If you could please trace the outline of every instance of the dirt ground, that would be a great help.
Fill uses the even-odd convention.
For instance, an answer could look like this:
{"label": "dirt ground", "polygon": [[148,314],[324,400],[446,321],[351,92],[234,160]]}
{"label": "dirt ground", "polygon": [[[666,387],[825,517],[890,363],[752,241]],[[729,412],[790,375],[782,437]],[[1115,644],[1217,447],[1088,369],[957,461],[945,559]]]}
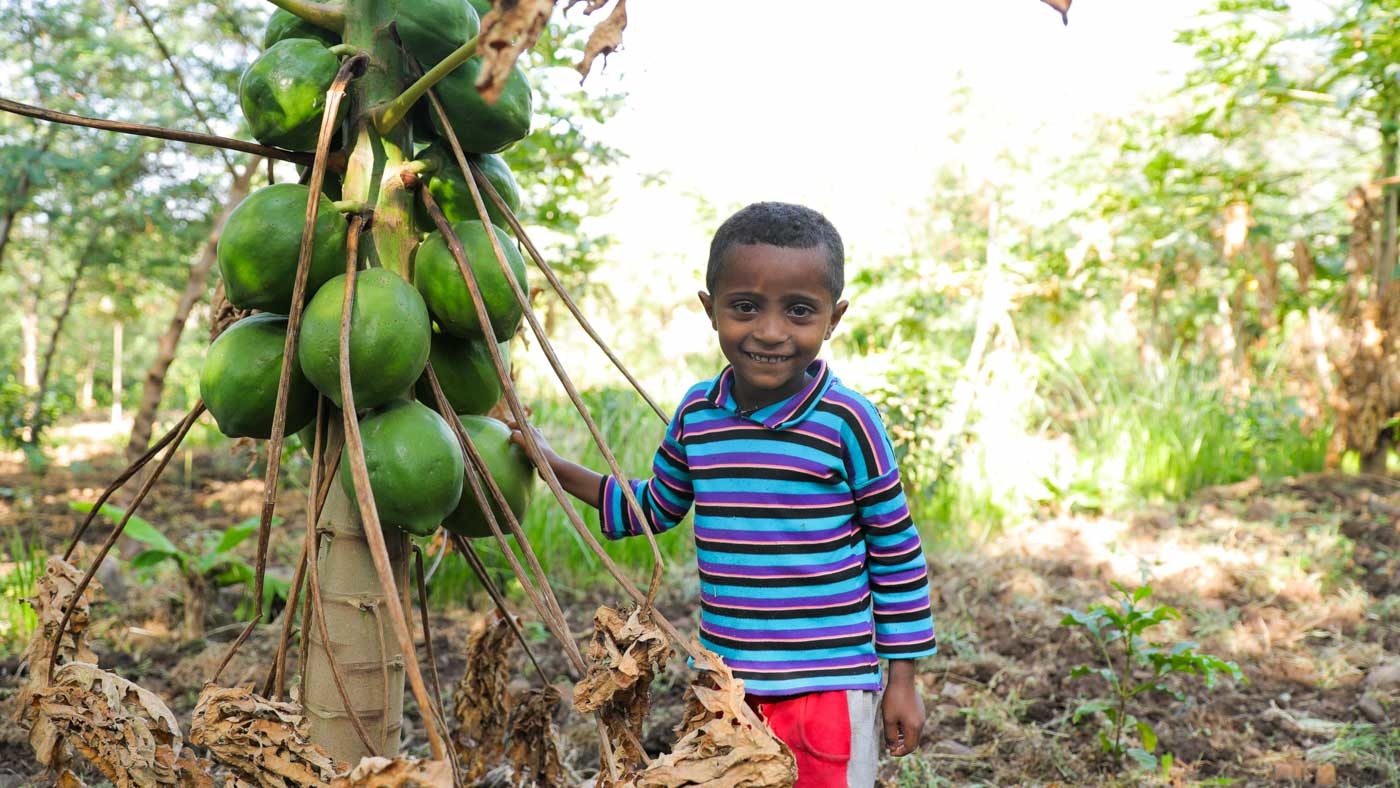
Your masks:
{"label": "dirt ground", "polygon": [[[881,766],[884,785],[1102,785],[1107,784],[1380,785],[1400,783],[1400,479],[1320,475],[1263,485],[1253,482],[1208,490],[1177,506],[1114,515],[1049,517],[1011,529],[977,551],[929,555],[942,654],[924,663],[921,681],[928,718],[919,752]],[[1145,572],[1156,592],[1150,601],[1176,607],[1183,616],[1146,633],[1150,640],[1199,642],[1200,650],[1240,664],[1246,682],[1222,681],[1209,691],[1195,676],[1168,678],[1183,700],[1155,692],[1139,697],[1131,711],[1156,727],[1159,752],[1172,752],[1175,763],[1166,779],[1111,760],[1098,745],[1101,716],[1071,722],[1077,705],[1107,691],[1100,677],[1071,678],[1071,669],[1099,658],[1085,635],[1059,624],[1066,610],[1107,600],[1112,580],[1136,586]],[[176,584],[148,585],[116,568],[100,572],[108,598],[94,613],[96,648],[101,665],[161,695],[186,726],[196,696],[239,630],[233,593],[211,604],[206,638],[184,643],[179,635],[181,592]],[[194,452],[173,464],[141,513],[173,536],[200,528],[221,529],[257,514],[261,501],[260,468],[245,448],[231,453]],[[122,464],[110,454],[88,453],[53,465],[40,477],[27,471],[18,455],[0,455],[0,537],[21,534],[59,552],[78,521],[68,502],[93,500]],[[20,729],[9,720],[21,667],[17,653],[0,650],[0,786],[46,784]],[[644,744],[653,753],[669,748],[689,673],[679,657],[658,677]],[[442,682],[453,685],[465,669],[459,656],[469,627],[488,607],[476,599],[473,605],[434,614],[433,627]],[[276,627],[262,627],[238,653],[221,683],[261,682],[275,649]],[[573,767],[585,776],[596,771],[597,741],[592,723],[563,710],[557,717]],[[585,644],[595,606],[620,601],[611,588],[563,600],[575,635]],[[289,568],[296,556],[300,525],[275,534],[271,563]],[[697,601],[677,591],[659,607],[684,629],[692,627]],[[537,651],[552,682],[569,691],[559,653],[540,635]],[[100,519],[77,553],[82,567],[111,525]],[[292,494],[277,512],[290,523],[301,523],[303,494]],[[423,750],[423,732],[406,721],[407,749]],[[539,679],[516,649],[521,684]]]}

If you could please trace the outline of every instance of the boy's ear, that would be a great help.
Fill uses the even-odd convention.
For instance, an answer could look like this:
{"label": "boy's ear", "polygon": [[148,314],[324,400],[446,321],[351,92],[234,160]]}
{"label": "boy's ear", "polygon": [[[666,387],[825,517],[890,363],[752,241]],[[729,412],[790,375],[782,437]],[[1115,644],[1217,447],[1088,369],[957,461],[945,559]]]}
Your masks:
{"label": "boy's ear", "polygon": [[849,301],[843,300],[836,303],[833,308],[832,315],[825,334],[825,339],[829,340],[845,313],[849,305]]}
{"label": "boy's ear", "polygon": [[714,312],[713,300],[710,294],[704,291],[698,291],[697,295],[703,306],[713,328],[717,329],[717,325]]}

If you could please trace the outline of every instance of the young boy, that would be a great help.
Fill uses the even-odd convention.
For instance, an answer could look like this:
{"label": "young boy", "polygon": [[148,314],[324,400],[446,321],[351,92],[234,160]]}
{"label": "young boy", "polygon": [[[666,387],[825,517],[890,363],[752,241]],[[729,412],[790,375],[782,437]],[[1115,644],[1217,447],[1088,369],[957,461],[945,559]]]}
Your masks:
{"label": "young boy", "polygon": [[[872,786],[878,761],[878,703],[886,748],[897,757],[917,748],[925,713],[916,687],[914,659],[936,653],[924,556],[903,493],[893,451],[877,411],[864,397],[843,386],[817,356],[848,308],[842,294],[844,253],[840,236],[824,216],[808,208],[782,203],[756,203],[725,220],[711,243],[704,291],[698,294],[730,366],[686,392],[655,457],[651,481],[630,483],[647,517],[638,522],[621,494],[620,483],[560,457],[542,441],[545,457],[569,493],[599,510],[602,532],[611,539],[669,530],[693,507],[702,606],[700,640],[744,680],[750,700],[797,757],[798,786]],[[888,659],[888,674],[883,689],[879,658]]]}

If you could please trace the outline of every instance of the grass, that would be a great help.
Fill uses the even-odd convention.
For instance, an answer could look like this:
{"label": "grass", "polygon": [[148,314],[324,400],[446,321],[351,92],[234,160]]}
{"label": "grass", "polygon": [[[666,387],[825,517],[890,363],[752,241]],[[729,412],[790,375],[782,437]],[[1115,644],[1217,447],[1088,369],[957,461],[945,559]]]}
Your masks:
{"label": "grass", "polygon": [[32,542],[17,530],[10,532],[8,543],[0,546],[0,656],[16,653],[24,648],[37,623],[35,612],[27,601],[36,593],[36,582],[44,573],[45,555],[36,542]]}
{"label": "grass", "polygon": [[1175,354],[1158,363],[1141,363],[1133,349],[1106,343],[1077,349],[1061,360],[1052,360],[1041,384],[1050,428],[1069,436],[1078,462],[1063,489],[1082,489],[1101,505],[1122,507],[1137,503],[1181,500],[1203,487],[1230,483],[1257,476],[1267,480],[1322,469],[1329,435],[1325,429],[1309,428],[1297,404],[1274,385],[1267,369],[1258,376],[1262,382],[1241,395],[1223,390],[1217,367]]}
{"label": "grass", "polygon": [[1366,770],[1384,778],[1385,784],[1393,785],[1400,784],[1400,728],[1386,726],[1357,725],[1349,727],[1339,736],[1329,743],[1312,748],[1307,754],[1309,761],[1335,764]]}

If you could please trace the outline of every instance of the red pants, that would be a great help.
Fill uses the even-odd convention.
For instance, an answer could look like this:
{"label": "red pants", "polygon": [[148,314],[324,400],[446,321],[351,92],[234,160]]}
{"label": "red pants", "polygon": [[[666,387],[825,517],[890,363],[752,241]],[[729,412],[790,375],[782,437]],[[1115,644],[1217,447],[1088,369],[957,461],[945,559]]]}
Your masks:
{"label": "red pants", "polygon": [[[796,759],[797,771],[796,788],[855,788],[873,783],[878,751],[874,721],[874,694],[837,690],[773,699],[750,695],[746,700],[765,719],[775,735],[791,749]],[[859,703],[863,708],[853,709],[851,703]],[[860,729],[853,731],[853,720]]]}

